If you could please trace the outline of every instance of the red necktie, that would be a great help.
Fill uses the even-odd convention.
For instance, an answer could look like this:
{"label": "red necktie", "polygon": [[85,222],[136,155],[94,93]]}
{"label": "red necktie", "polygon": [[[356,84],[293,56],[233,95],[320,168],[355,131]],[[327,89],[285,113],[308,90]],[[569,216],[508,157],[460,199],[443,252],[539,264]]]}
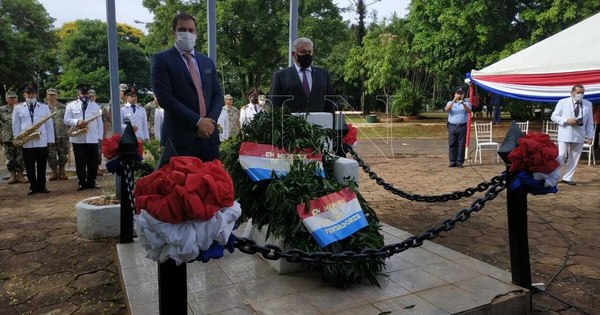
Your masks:
{"label": "red necktie", "polygon": [[206,106],[199,74],[194,65],[194,62],[191,53],[186,52],[183,54],[187,61],[187,65],[194,84],[197,92],[199,104],[199,111],[200,117],[206,117]]}

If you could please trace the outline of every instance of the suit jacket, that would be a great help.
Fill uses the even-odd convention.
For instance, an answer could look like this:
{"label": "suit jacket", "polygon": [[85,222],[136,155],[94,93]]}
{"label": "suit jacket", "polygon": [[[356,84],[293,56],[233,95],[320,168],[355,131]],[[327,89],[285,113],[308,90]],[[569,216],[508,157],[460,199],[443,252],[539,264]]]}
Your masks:
{"label": "suit jacket", "polygon": [[333,95],[333,90],[330,79],[330,75],[325,69],[312,66],[312,88],[309,97],[305,94],[303,86],[295,66],[291,66],[274,73],[271,84],[270,99],[273,107],[287,106],[291,112],[330,112],[335,115],[335,104],[324,97]]}
{"label": "suit jacket", "polygon": [[582,110],[581,115],[583,122],[583,126],[577,126],[567,125],[566,122],[568,118],[575,118],[573,100],[571,96],[560,100],[557,104],[551,116],[551,120],[559,125],[558,130],[558,136],[557,140],[560,142],[570,142],[583,143],[585,139],[593,139],[593,118],[591,102],[582,99]]}
{"label": "suit jacket", "polygon": [[[36,102],[33,118],[33,123],[29,110],[28,103],[22,103],[15,106],[13,110],[12,123],[12,129],[14,137],[16,137],[25,131],[35,123],[39,121],[43,118],[51,114],[49,106],[43,103]],[[36,130],[41,133],[39,138],[34,138],[23,145],[23,148],[32,148],[47,147],[48,143],[54,143],[55,139],[53,123],[53,119],[49,119]]]}
{"label": "suit jacket", "polygon": [[[198,96],[193,81],[186,64],[175,47],[154,55],[152,59],[151,71],[152,87],[159,104],[164,110],[164,119],[161,137],[162,146],[170,139],[174,146],[200,146],[202,150],[208,150],[211,155],[218,155],[219,137],[217,127],[208,139],[201,139],[196,136],[196,125],[200,118]],[[224,101],[222,92],[219,84],[215,66],[211,59],[195,51],[195,58],[199,68],[206,107],[207,117],[217,121],[222,109]]]}
{"label": "suit jacket", "polygon": [[[88,123],[88,131],[77,136],[69,138],[71,143],[80,144],[98,144],[99,140],[102,140],[104,128],[103,127],[102,117],[101,116]],[[78,120],[84,120],[82,108],[82,103],[80,100],[76,100],[67,104],[64,117],[64,123],[70,127],[76,126]],[[87,106],[85,113],[85,119],[88,119],[101,112],[102,110],[98,104],[90,101]]]}

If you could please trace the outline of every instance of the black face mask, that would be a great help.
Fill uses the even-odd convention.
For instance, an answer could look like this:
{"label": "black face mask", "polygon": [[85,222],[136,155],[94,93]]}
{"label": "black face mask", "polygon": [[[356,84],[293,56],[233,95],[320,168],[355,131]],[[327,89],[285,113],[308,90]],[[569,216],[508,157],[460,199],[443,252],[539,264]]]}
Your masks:
{"label": "black face mask", "polygon": [[87,104],[89,101],[89,97],[87,96],[82,96],[79,98],[81,102]]}
{"label": "black face mask", "polygon": [[308,54],[300,55],[296,54],[298,63],[299,63],[300,67],[304,69],[310,67],[312,62],[312,55]]}

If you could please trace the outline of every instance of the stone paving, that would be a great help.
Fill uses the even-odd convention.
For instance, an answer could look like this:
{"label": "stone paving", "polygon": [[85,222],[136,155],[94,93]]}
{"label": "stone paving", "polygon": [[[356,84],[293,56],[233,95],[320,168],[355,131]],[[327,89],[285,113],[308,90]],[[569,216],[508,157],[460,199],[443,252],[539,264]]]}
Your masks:
{"label": "stone paving", "polygon": [[[600,223],[600,166],[588,166],[585,157],[581,160],[575,175],[578,186],[559,185],[559,193],[552,195],[528,196],[528,224],[532,274],[533,282],[542,282],[548,285],[546,293],[533,293],[534,310],[550,314],[595,314],[600,307],[600,247],[597,240]],[[446,140],[432,140],[402,139],[393,142],[394,154],[391,154],[390,143],[362,141],[357,150],[366,162],[382,177],[397,187],[413,193],[432,194],[462,190],[497,175],[505,169],[504,165],[493,163],[491,153],[484,154],[483,164],[468,162],[463,169],[447,167]],[[510,270],[506,208],[506,192],[502,192],[500,196],[455,229],[438,237],[435,242],[484,261],[506,270]],[[424,203],[412,202],[392,195],[362,173],[360,179],[360,190],[378,214],[383,222],[416,234],[450,217],[460,209],[468,207],[475,197],[444,203]]]}

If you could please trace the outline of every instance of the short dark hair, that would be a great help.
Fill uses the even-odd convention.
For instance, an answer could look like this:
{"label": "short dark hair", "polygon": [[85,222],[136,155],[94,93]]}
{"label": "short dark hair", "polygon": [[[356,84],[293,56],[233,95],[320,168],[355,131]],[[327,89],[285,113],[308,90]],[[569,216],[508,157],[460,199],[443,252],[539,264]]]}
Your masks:
{"label": "short dark hair", "polygon": [[578,88],[585,90],[584,86],[581,84],[577,84],[573,86],[571,92],[573,92]]}
{"label": "short dark hair", "polygon": [[176,31],[176,28],[179,20],[192,20],[194,23],[195,27],[197,27],[196,21],[194,17],[186,13],[182,12],[180,13],[179,13],[173,18],[172,25],[172,31]]}

